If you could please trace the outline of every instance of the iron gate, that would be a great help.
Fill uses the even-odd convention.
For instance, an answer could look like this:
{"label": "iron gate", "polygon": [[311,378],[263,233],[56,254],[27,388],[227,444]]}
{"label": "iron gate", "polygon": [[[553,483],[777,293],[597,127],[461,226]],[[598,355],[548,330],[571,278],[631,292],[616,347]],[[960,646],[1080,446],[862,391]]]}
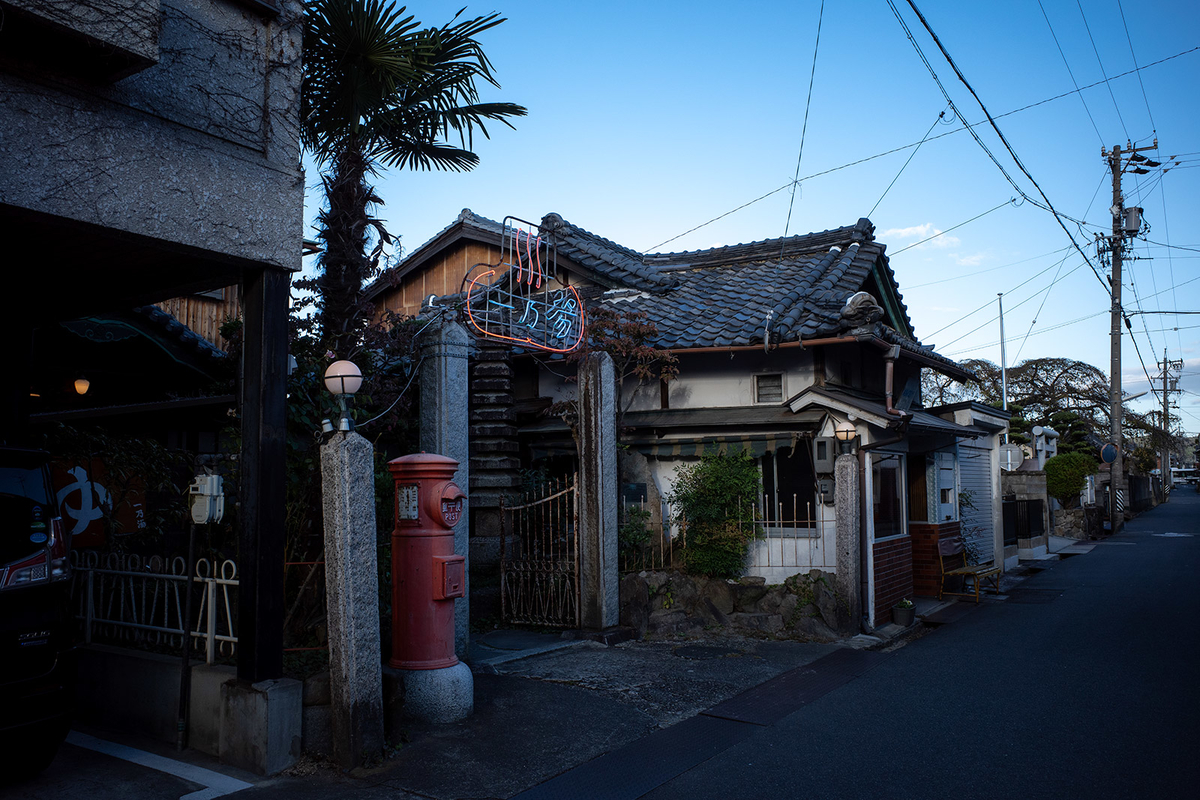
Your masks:
{"label": "iron gate", "polygon": [[580,625],[580,606],[577,475],[567,480],[550,482],[518,504],[501,503],[501,618],[507,622],[571,628]]}

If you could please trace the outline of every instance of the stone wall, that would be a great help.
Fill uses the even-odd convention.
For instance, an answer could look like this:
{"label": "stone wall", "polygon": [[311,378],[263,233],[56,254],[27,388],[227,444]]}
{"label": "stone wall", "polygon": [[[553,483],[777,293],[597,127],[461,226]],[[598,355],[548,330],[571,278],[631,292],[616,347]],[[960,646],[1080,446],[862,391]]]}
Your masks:
{"label": "stone wall", "polygon": [[845,631],[849,623],[845,602],[835,595],[833,575],[815,569],[806,574],[792,576],[784,584],[768,586],[762,577],[744,577],[737,581],[693,576],[678,572],[642,572],[623,575],[620,585],[620,624],[634,629],[637,636],[699,633],[708,629],[725,628],[746,633],[807,640],[827,641],[837,639],[839,629]]}

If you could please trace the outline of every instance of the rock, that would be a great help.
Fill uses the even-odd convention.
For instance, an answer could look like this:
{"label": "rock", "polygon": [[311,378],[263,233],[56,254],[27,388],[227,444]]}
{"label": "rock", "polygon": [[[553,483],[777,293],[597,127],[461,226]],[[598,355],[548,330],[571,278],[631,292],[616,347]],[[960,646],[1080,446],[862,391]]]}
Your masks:
{"label": "rock", "polygon": [[786,592],[784,586],[773,586],[767,592],[756,604],[757,611],[761,613],[778,613]]}
{"label": "rock", "polygon": [[703,626],[699,620],[692,618],[683,610],[660,610],[651,612],[648,623],[648,632],[661,635],[670,634],[688,633],[700,630]]}
{"label": "rock", "polygon": [[759,576],[742,577],[736,584],[729,585],[733,593],[734,611],[753,613],[757,602],[766,595],[767,591],[764,578]]}
{"label": "rock", "polygon": [[816,604],[819,610],[821,618],[828,627],[835,630],[839,627],[837,599],[829,585],[823,581],[814,583],[814,593],[816,597]]}
{"label": "rock", "polygon": [[702,596],[696,610],[699,615],[704,621],[710,625],[715,625],[724,627],[730,624],[729,617],[709,598]]}
{"label": "rock", "polygon": [[660,591],[663,586],[671,581],[671,574],[666,572],[651,571],[641,573],[645,580],[652,595]]}
{"label": "rock", "polygon": [[671,581],[671,588],[674,598],[674,606],[689,612],[696,610],[700,604],[701,592],[696,580],[686,574],[676,574]]}
{"label": "rock", "polygon": [[303,681],[302,706],[330,705],[331,701],[330,674],[327,670],[311,676]]}
{"label": "rock", "polygon": [[649,588],[644,578],[635,574],[627,574],[621,580],[619,586],[619,621],[621,625],[631,628],[639,639],[643,637],[648,629],[650,613],[650,603]]}
{"label": "rock", "polygon": [[785,628],[790,628],[794,626],[795,622],[795,617],[798,611],[799,601],[797,597],[793,594],[788,593],[783,596],[780,602],[777,610],[784,622]]}
{"label": "rock", "polygon": [[726,615],[734,612],[734,595],[732,586],[729,582],[722,580],[710,580],[702,587],[701,592],[702,597],[707,600],[722,613]]}
{"label": "rock", "polygon": [[784,627],[783,617],[779,614],[736,612],[728,616],[733,626],[746,630],[769,633],[776,633],[782,631]]}

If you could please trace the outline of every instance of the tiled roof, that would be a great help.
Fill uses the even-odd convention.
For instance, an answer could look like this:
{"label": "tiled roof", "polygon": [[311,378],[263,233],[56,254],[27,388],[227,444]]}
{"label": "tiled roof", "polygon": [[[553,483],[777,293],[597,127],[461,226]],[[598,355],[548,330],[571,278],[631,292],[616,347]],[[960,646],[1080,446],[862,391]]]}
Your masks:
{"label": "tiled roof", "polygon": [[[585,277],[610,290],[601,302],[646,313],[660,331],[659,345],[670,349],[761,345],[768,334],[771,345],[837,335],[847,327],[840,313],[849,297],[863,289],[874,269],[885,285],[878,288],[895,302],[906,332],[913,328],[885,254],[885,245],[874,240],[874,225],[865,217],[853,225],[808,234],[694,251],[643,254],[572,224],[553,213],[542,218],[542,228],[555,230],[558,258],[572,262]],[[400,274],[427,255],[457,227],[474,230],[493,240],[503,234],[503,224],[463,209],[456,221],[411,254],[397,268]],[[959,369],[956,363],[922,346],[893,327],[878,324],[873,332],[887,341],[939,363]],[[371,297],[392,281],[383,277],[366,293]]]}

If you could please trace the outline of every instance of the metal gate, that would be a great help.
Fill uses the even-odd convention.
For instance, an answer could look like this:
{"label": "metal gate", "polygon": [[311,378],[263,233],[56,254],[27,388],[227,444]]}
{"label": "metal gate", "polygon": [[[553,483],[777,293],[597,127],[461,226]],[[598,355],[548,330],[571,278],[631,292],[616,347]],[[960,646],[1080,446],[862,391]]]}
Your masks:
{"label": "metal gate", "polygon": [[506,622],[572,628],[580,625],[580,606],[577,475],[567,480],[550,482],[518,504],[501,503],[501,618]]}
{"label": "metal gate", "polygon": [[1006,546],[1017,545],[1019,539],[1028,539],[1042,536],[1045,532],[1042,499],[1029,499],[1027,500],[1005,500],[1002,504],[1004,529],[1004,541]]}

